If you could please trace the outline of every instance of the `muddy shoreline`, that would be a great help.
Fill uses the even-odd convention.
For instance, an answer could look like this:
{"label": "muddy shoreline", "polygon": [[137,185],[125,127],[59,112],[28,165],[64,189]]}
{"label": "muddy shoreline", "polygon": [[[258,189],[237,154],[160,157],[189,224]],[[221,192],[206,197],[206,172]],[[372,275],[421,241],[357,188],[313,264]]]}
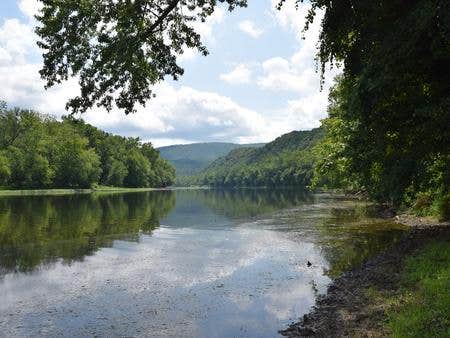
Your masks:
{"label": "muddy shoreline", "polygon": [[378,337],[388,335],[382,325],[385,318],[384,309],[376,304],[370,304],[366,289],[373,288],[385,294],[394,294],[398,289],[404,259],[426,245],[430,240],[439,239],[445,239],[450,240],[450,224],[434,224],[415,218],[399,217],[397,221],[411,225],[410,230],[393,246],[383,253],[370,259],[361,266],[351,270],[334,280],[328,288],[327,293],[319,298],[310,313],[305,315],[299,322],[291,324],[287,329],[280,331],[281,335],[288,337]]}

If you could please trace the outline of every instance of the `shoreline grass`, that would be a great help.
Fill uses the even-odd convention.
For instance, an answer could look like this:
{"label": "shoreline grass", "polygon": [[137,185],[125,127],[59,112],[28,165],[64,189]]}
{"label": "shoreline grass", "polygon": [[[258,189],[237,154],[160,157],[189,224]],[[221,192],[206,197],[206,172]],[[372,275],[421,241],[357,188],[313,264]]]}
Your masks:
{"label": "shoreline grass", "polygon": [[368,308],[381,309],[384,314],[384,319],[381,325],[386,335],[394,338],[407,337],[450,337],[450,242],[445,239],[431,241],[414,254],[406,258],[401,273],[400,285],[393,290],[387,291],[380,291],[375,288],[370,288],[366,290],[369,301]]}
{"label": "shoreline grass", "polygon": [[441,240],[431,242],[417,254],[406,259],[400,293],[389,300],[393,306],[388,309],[387,314],[388,319],[386,325],[393,337],[450,337],[450,241]]}
{"label": "shoreline grass", "polygon": [[100,186],[87,189],[69,189],[65,188],[51,189],[18,189],[12,190],[4,189],[0,189],[0,197],[5,196],[31,196],[54,195],[65,195],[82,194],[105,193],[118,193],[135,192],[139,192],[159,190],[165,190],[168,188],[132,188],[114,187]]}

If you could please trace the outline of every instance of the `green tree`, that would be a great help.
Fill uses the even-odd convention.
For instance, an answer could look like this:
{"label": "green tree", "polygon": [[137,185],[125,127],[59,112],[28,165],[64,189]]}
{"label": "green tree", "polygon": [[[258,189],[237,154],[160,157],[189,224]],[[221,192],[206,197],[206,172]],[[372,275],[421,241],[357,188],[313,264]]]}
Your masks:
{"label": "green tree", "polygon": [[14,187],[22,187],[26,179],[25,156],[24,152],[20,149],[16,147],[11,146],[6,149],[5,153],[7,157],[9,163],[10,173],[9,186]]}
{"label": "green tree", "polygon": [[319,9],[324,12],[317,56],[323,72],[327,63],[342,62],[344,72],[338,91],[340,96],[337,110],[330,115],[331,120],[326,122],[343,141],[338,150],[340,163],[334,161],[335,168],[344,165],[348,175],[353,175],[374,199],[395,206],[400,205],[423,189],[432,189],[445,195],[450,189],[450,82],[450,73],[442,70],[450,68],[450,41],[447,36],[450,29],[450,2],[435,0],[413,1],[334,1],[312,0],[307,23],[311,23]]}
{"label": "green tree", "polygon": [[182,54],[185,48],[194,48],[204,55],[208,53],[193,25],[194,21],[203,21],[213,13],[218,1],[227,4],[230,11],[239,6],[246,6],[246,0],[169,0],[109,1],[88,0],[80,1],[64,1],[40,0],[44,8],[37,17],[40,24],[36,31],[41,40],[37,43],[44,51],[44,64],[40,74],[50,87],[73,76],[79,77],[81,95],[69,100],[66,106],[74,112],[84,112],[95,104],[103,106],[109,110],[114,103],[127,114],[134,111],[137,103],[143,104],[154,95],[151,86],[169,76],[177,80],[184,72],[177,62],[177,55]]}
{"label": "green tree", "polygon": [[54,174],[54,172],[50,166],[48,160],[40,154],[36,153],[32,153],[25,156],[24,168],[25,174],[24,172],[25,179],[21,185],[28,188],[43,188],[48,187],[51,185]]}
{"label": "green tree", "polygon": [[98,156],[92,148],[87,148],[88,143],[87,139],[72,134],[71,137],[65,140],[59,140],[60,142],[57,146],[54,167],[55,165],[55,185],[59,187],[89,188],[98,181],[99,176],[101,172],[100,165],[100,161]]}
{"label": "green tree", "polygon": [[4,154],[0,153],[0,185],[6,185],[10,177],[11,173],[11,171],[8,159]]}
{"label": "green tree", "polygon": [[[129,185],[137,187],[148,186],[168,186],[174,181],[174,169],[160,157],[158,150],[154,149],[150,143],[142,144],[139,139],[112,135],[71,116],[62,118],[61,122],[51,117],[29,110],[16,108],[10,109],[0,100],[0,184],[10,187],[25,188],[67,187],[82,188],[87,188],[97,183],[118,186],[123,186],[126,178]],[[132,172],[128,172],[131,166]]]}
{"label": "green tree", "polygon": [[149,173],[150,165],[148,159],[140,152],[136,149],[133,149],[130,153],[127,160],[127,169],[128,173],[124,180],[124,185],[128,187],[147,187],[149,184]]}
{"label": "green tree", "polygon": [[124,180],[126,176],[127,178],[128,172],[128,170],[125,164],[120,161],[111,158],[111,162],[109,167],[107,181],[105,182],[107,185],[121,187],[119,186],[123,186]]}

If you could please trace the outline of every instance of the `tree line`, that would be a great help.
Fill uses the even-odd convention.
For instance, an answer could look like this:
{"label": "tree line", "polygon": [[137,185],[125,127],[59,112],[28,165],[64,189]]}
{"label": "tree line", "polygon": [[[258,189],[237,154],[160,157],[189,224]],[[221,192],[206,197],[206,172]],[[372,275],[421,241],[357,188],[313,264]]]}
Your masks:
{"label": "tree line", "polygon": [[314,154],[312,150],[314,146],[323,136],[323,129],[314,129],[310,131],[295,131],[283,135],[260,148],[242,148],[233,150],[227,155],[216,160],[198,175],[190,180],[192,184],[205,185],[223,187],[281,187],[296,186],[305,189],[311,187],[314,170]]}
{"label": "tree line", "polygon": [[313,20],[315,11],[319,8],[325,10],[319,42],[318,58],[323,70],[327,64],[336,62],[343,65],[343,74],[336,79],[336,83],[330,94],[329,117],[323,121],[326,136],[321,145],[317,172],[326,186],[352,186],[364,190],[371,199],[388,205],[396,209],[410,206],[419,211],[429,213],[439,212],[442,218],[450,219],[450,72],[444,70],[450,69],[450,2],[433,0],[409,1],[331,1],[313,0],[309,22]]}
{"label": "tree line", "polygon": [[175,178],[175,170],[169,163],[160,157],[159,152],[149,143],[143,143],[137,138],[127,138],[104,132],[86,123],[82,120],[64,116],[60,122],[53,117],[30,110],[17,108],[8,108],[5,102],[0,102],[0,186],[11,188],[89,188],[96,184],[121,187],[164,187],[172,184]]}

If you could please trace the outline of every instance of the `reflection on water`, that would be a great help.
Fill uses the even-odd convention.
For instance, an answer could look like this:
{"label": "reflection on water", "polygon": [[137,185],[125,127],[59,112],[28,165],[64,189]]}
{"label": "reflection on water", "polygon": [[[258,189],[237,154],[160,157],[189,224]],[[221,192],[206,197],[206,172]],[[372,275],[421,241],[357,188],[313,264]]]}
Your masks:
{"label": "reflection on water", "polygon": [[[272,337],[287,324],[304,314],[314,304],[316,294],[324,291],[331,278],[389,245],[400,236],[402,229],[392,223],[368,217],[365,207],[359,203],[325,195],[312,196],[293,190],[185,190],[102,195],[91,195],[0,198],[0,332],[7,336],[61,335],[72,336],[119,336]],[[314,265],[309,268],[305,265],[309,259]]]}
{"label": "reflection on water", "polygon": [[108,247],[112,245],[114,237],[138,242],[140,232],[148,233],[159,225],[159,219],[167,214],[173,207],[175,203],[175,194],[167,190],[156,193],[97,195],[52,196],[6,197],[0,199],[0,277],[9,272],[28,272],[43,264],[48,264],[60,259],[67,263],[77,260],[81,260],[87,255],[93,254],[101,247]]}

